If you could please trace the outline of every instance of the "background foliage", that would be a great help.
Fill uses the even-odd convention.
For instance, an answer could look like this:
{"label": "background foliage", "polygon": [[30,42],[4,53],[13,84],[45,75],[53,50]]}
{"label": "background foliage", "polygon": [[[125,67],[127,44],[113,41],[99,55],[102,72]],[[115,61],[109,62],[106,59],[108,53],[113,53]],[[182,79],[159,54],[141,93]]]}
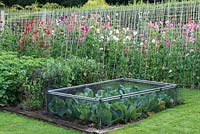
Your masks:
{"label": "background foliage", "polygon": [[[52,3],[56,3],[62,6],[69,7],[79,7],[83,5],[87,2],[90,1],[90,2],[97,1],[97,2],[100,0],[36,0],[38,1],[34,0],[16,0],[18,1],[14,0],[2,0],[3,3],[7,6],[11,6],[16,4],[20,5],[24,7],[28,5],[30,5],[36,2],[40,3],[38,4]],[[139,3],[145,3],[149,2],[147,3],[162,2],[166,2],[171,0],[106,0],[104,1],[110,5],[128,5],[130,2],[130,4]],[[182,0],[178,0],[180,1]]]}

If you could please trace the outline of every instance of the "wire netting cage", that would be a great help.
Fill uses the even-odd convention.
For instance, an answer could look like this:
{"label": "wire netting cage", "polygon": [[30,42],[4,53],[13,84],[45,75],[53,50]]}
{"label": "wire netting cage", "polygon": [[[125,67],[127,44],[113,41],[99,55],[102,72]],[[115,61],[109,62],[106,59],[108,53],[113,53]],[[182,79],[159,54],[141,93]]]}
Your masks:
{"label": "wire netting cage", "polygon": [[51,115],[56,116],[69,121],[73,121],[79,124],[87,125],[91,127],[98,128],[103,128],[111,126],[115,124],[121,123],[125,123],[136,120],[148,117],[155,113],[165,109],[173,107],[181,103],[181,98],[177,88],[176,89],[176,84],[163,83],[159,82],[143,80],[127,78],[122,78],[118,79],[100,82],[82,85],[50,90],[47,93],[47,112]]}

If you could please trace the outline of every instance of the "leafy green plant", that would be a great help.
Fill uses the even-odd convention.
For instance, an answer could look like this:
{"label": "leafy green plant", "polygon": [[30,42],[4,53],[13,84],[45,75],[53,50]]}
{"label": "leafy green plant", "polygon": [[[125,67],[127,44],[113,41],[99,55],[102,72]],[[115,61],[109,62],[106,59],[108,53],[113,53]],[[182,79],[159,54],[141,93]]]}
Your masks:
{"label": "leafy green plant", "polygon": [[0,83],[1,81],[0,88],[0,93],[1,93],[0,97],[0,101],[1,105],[11,104],[19,102],[20,91],[23,90],[23,85],[26,81],[27,79],[31,79],[30,77],[32,73],[33,69],[40,67],[41,67],[45,60],[43,59],[35,59],[31,57],[25,57],[18,58],[17,53],[12,52],[0,51],[0,73],[1,71],[0,78]]}
{"label": "leafy green plant", "polygon": [[17,36],[14,34],[12,34],[12,31],[9,27],[5,26],[4,25],[3,31],[0,32],[1,43],[0,44],[0,50],[13,51],[17,50],[16,49],[17,43]]}
{"label": "leafy green plant", "polygon": [[21,104],[23,108],[24,109],[29,110],[33,110],[41,108],[44,104],[44,96],[45,96],[44,94],[42,81],[40,79],[38,80],[30,81],[27,79],[23,85],[23,92],[22,90],[24,97],[23,95],[24,99],[23,97]]}
{"label": "leafy green plant", "polygon": [[86,58],[82,58],[74,57],[74,56],[70,58],[66,61],[66,63],[71,69],[73,73],[72,85],[77,85],[89,83],[94,82],[101,80],[101,75],[100,77],[101,71],[100,73],[101,69],[100,71],[101,64],[98,63],[94,60]]}
{"label": "leafy green plant", "polygon": [[46,87],[50,88],[54,88],[70,86],[74,77],[73,74],[72,70],[65,60],[61,59],[55,59],[57,60],[51,59],[46,63],[46,65],[44,67],[42,75],[43,81],[47,84]]}
{"label": "leafy green plant", "polygon": [[[181,100],[177,100],[178,93],[176,90],[171,91],[167,91],[147,94],[140,96],[106,102],[92,102],[83,100],[67,98],[66,100],[51,95],[48,101],[48,110],[50,114],[58,115],[63,118],[70,119],[75,119],[80,121],[80,122],[85,124],[94,123],[98,126],[101,125],[105,126],[109,126],[118,122],[124,123],[140,118],[144,118],[150,116],[154,113],[173,106],[180,104]],[[98,99],[108,97],[112,97],[117,95],[121,95],[132,92],[135,92],[139,90],[136,86],[128,87],[122,86],[124,85],[119,85],[119,87],[115,89],[109,86],[99,90],[96,92],[89,88],[85,88],[82,92],[80,91],[76,92],[76,95],[81,96],[90,97]],[[56,109],[53,112],[52,109]]]}

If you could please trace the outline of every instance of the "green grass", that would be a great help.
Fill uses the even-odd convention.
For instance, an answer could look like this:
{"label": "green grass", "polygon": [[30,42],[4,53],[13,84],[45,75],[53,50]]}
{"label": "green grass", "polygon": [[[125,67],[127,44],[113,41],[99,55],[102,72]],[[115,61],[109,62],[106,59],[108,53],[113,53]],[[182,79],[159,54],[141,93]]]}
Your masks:
{"label": "green grass", "polygon": [[[183,97],[185,100],[185,104],[183,105],[178,106],[175,108],[166,110],[159,113],[153,116],[135,123],[130,123],[132,124],[127,125],[121,129],[109,132],[109,134],[165,134],[199,134],[200,132],[200,90],[187,90],[183,89],[182,92]],[[34,120],[13,114],[5,112],[0,112],[0,134],[78,134],[83,132],[69,129],[65,129],[43,122],[35,120]]]}
{"label": "green grass", "polygon": [[185,101],[184,105],[177,106],[176,108],[166,110],[159,113],[153,116],[138,122],[127,125],[121,129],[114,131],[108,133],[111,134],[123,134],[121,133],[128,134],[200,134],[200,90],[184,90],[186,89],[182,90],[182,94]]}
{"label": "green grass", "polygon": [[45,122],[34,120],[13,114],[5,112],[0,112],[0,134],[77,134],[82,133],[79,131],[70,129],[66,129],[58,127],[55,126]]}

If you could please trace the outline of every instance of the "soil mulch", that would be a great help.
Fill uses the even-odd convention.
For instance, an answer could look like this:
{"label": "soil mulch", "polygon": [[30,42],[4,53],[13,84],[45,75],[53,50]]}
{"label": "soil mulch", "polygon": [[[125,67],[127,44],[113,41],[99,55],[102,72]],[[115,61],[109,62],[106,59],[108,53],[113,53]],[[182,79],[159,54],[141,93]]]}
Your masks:
{"label": "soil mulch", "polygon": [[75,121],[67,121],[57,117],[48,115],[46,111],[44,110],[29,111],[23,110],[17,107],[2,107],[4,108],[0,108],[0,110],[8,111],[14,113],[35,119],[36,119],[48,122],[64,128],[71,128],[86,132],[87,133],[94,133],[101,134],[109,131],[118,129],[122,127],[123,126],[122,124],[118,124],[111,127],[102,129],[98,129],[91,127],[90,127],[87,125],[81,125],[79,124]]}

